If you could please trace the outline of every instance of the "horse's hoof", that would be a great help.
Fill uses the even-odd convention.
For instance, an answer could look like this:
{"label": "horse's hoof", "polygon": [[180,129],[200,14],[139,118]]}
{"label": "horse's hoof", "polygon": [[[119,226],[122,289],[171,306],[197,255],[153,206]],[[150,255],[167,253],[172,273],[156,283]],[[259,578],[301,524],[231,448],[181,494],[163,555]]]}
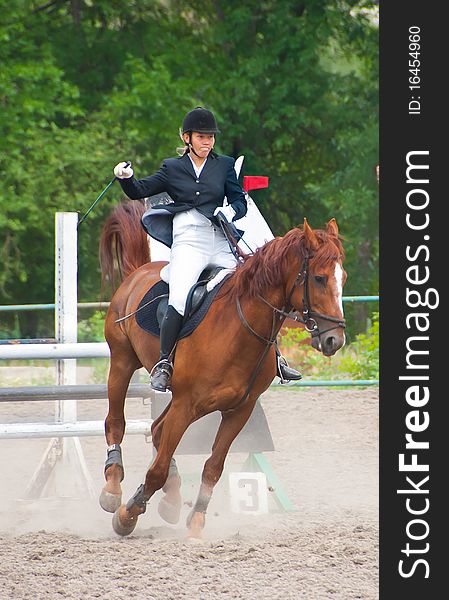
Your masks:
{"label": "horse's hoof", "polygon": [[162,519],[171,524],[177,524],[179,521],[182,503],[181,500],[175,504],[170,503],[163,497],[160,501],[158,505],[158,512]]}
{"label": "horse's hoof", "polygon": [[193,509],[189,514],[186,520],[186,524],[188,529],[188,540],[191,541],[191,540],[202,541],[202,531],[205,525],[205,514],[197,511]]}
{"label": "horse's hoof", "polygon": [[[133,517],[128,515],[125,505],[121,505],[114,513],[112,520],[112,525],[114,530],[118,535],[122,536],[126,536],[132,533],[136,526],[137,522],[137,516]],[[120,516],[123,511],[125,515]]]}
{"label": "horse's hoof", "polygon": [[99,501],[101,508],[107,512],[114,513],[120,507],[121,503],[122,495],[120,494],[113,494],[108,492],[103,489],[100,495]]}

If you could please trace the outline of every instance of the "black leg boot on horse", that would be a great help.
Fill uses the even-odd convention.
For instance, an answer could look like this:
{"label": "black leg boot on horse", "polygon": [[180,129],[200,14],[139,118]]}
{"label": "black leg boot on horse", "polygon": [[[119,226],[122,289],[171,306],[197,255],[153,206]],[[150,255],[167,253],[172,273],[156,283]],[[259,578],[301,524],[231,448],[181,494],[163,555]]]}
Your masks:
{"label": "black leg boot on horse", "polygon": [[162,392],[166,392],[169,387],[173,370],[173,363],[170,357],[176,343],[182,324],[183,316],[178,313],[175,308],[169,305],[161,325],[160,332],[160,360],[152,369],[150,382],[152,389]]}

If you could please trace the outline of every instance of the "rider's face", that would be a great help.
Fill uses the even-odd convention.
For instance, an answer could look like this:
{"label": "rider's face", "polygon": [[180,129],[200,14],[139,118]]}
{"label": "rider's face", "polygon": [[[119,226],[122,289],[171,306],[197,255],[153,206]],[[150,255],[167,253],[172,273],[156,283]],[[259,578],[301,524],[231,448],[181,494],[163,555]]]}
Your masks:
{"label": "rider's face", "polygon": [[[207,133],[192,132],[190,136],[190,142],[197,156],[202,158],[206,158],[214,146],[215,140],[215,135]],[[185,138],[185,141],[188,141],[188,134],[184,134]]]}

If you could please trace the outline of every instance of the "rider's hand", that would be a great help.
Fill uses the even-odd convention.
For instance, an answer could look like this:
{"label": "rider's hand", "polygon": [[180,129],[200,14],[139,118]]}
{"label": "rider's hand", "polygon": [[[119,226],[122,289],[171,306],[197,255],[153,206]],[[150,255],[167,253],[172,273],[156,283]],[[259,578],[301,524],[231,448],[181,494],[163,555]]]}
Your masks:
{"label": "rider's hand", "polygon": [[114,174],[118,179],[122,179],[131,178],[133,175],[133,170],[129,163],[124,162],[120,162],[115,166],[114,170]]}
{"label": "rider's hand", "polygon": [[232,222],[233,217],[236,215],[236,211],[234,209],[231,205],[226,205],[228,206],[221,206],[216,208],[213,214],[214,214],[215,217],[218,213],[222,213],[227,220],[228,222]]}

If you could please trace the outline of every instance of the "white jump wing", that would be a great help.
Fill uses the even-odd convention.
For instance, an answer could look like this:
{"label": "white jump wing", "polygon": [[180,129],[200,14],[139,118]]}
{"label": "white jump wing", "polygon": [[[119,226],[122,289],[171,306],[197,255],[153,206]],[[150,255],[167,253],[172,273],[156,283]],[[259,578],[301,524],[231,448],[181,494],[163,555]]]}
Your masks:
{"label": "white jump wing", "polygon": [[[275,238],[265,219],[259,210],[254,200],[247,194],[247,214],[243,217],[235,222],[236,227],[244,231],[243,239],[239,242],[239,246],[243,252],[247,254],[253,252],[258,248],[262,246],[267,242]],[[234,166],[237,177],[239,177],[244,159],[243,155],[237,158]]]}
{"label": "white jump wing", "polygon": [[244,231],[243,239],[239,242],[240,249],[246,254],[253,252],[258,248],[261,247],[274,238],[272,231],[252,198],[247,194],[247,212],[245,216],[234,222],[237,228]]}
{"label": "white jump wing", "polygon": [[236,174],[237,178],[239,177],[244,159],[244,155],[243,155],[241,156],[240,156],[236,159],[234,167]]}

